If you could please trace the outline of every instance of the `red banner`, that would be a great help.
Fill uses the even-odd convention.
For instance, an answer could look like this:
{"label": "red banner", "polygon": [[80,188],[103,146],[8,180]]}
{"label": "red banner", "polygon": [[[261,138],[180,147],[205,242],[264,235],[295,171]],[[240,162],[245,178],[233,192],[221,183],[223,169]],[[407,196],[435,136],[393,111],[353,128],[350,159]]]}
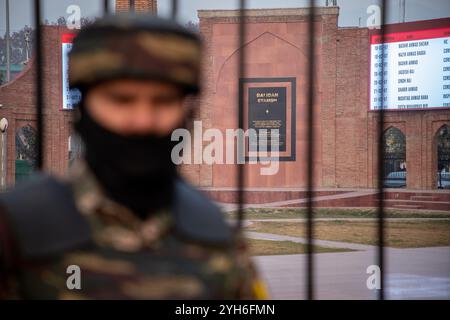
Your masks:
{"label": "red banner", "polygon": [[[446,37],[450,37],[450,27],[445,28],[441,28],[422,30],[395,33],[385,34],[384,43],[421,40],[428,39]],[[380,44],[382,39],[381,35],[377,34],[371,36],[371,44]]]}
{"label": "red banner", "polygon": [[76,35],[77,34],[63,34],[62,37],[62,42],[65,43],[72,43],[73,39]]}

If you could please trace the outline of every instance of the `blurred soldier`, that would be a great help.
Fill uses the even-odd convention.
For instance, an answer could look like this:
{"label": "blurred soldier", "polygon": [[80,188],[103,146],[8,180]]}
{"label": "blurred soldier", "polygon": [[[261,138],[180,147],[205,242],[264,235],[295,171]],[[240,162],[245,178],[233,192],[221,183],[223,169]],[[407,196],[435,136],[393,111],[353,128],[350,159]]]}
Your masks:
{"label": "blurred soldier", "polygon": [[85,153],[81,160],[73,164],[68,180],[64,181],[42,174],[0,198],[0,298],[93,299],[212,299],[267,298],[264,286],[258,279],[241,237],[227,225],[220,210],[200,193],[180,178],[171,159],[171,132],[185,123],[188,112],[184,106],[185,96],[199,92],[201,45],[199,37],[174,23],[154,17],[122,15],[104,18],[81,31],[75,39],[70,53],[69,76],[71,87],[80,89],[82,96],[74,126],[84,142]]}

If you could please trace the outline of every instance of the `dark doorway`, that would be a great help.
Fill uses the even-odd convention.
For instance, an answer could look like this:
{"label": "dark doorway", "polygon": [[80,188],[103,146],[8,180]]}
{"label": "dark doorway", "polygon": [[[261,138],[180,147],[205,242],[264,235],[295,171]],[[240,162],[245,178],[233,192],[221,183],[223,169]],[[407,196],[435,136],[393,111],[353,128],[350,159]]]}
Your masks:
{"label": "dark doorway", "polygon": [[406,164],[406,139],[404,134],[398,128],[391,127],[385,131],[383,138],[384,152],[384,172],[385,176],[384,181],[384,186],[388,188],[406,188],[406,175],[407,171]]}
{"label": "dark doorway", "polygon": [[437,170],[438,168],[437,177],[437,188],[442,189],[450,189],[450,128],[448,125],[443,125],[439,130],[437,134]]}
{"label": "dark doorway", "polygon": [[37,153],[36,144],[37,134],[35,129],[30,125],[25,126],[21,127],[17,130],[15,140],[16,144],[15,148],[16,150],[15,173],[15,179],[16,183],[29,177],[35,169],[36,165]]}

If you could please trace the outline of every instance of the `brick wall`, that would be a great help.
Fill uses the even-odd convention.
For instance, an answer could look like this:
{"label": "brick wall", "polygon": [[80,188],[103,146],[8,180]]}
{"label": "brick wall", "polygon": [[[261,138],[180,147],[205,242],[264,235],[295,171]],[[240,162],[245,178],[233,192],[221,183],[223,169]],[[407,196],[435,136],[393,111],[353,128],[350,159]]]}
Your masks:
{"label": "brick wall", "polygon": [[335,66],[336,82],[330,85],[335,87],[335,100],[334,125],[334,137],[330,137],[330,143],[335,143],[335,187],[372,187],[372,180],[368,178],[368,128],[367,94],[368,74],[368,36],[367,29],[351,28],[344,29],[338,29],[336,36],[336,62]]}
{"label": "brick wall", "polygon": [[[141,12],[148,11],[155,13],[157,12],[157,0],[135,0],[135,9],[137,12]],[[119,12],[128,11],[130,7],[130,0],[116,0],[116,12]]]}
{"label": "brick wall", "polygon": [[[288,161],[280,162],[279,174],[272,176],[264,176],[260,174],[261,164],[247,165],[247,186],[252,187],[304,187],[306,183],[306,126],[305,114],[307,105],[306,96],[307,85],[304,71],[307,67],[307,53],[305,49],[307,42],[307,9],[278,9],[276,10],[250,10],[247,16],[246,59],[246,78],[292,77],[297,78],[296,134],[294,138],[296,147],[296,161]],[[201,104],[200,116],[207,128],[211,125],[224,131],[237,126],[237,83],[238,31],[238,20],[237,11],[199,11],[200,29],[206,45],[204,76],[204,92]],[[322,185],[322,164],[323,158],[322,133],[324,124],[321,120],[322,96],[322,85],[330,74],[322,65],[321,61],[334,57],[336,52],[322,44],[333,43],[334,37],[324,34],[324,30],[331,32],[337,28],[337,8],[329,10],[319,10],[319,14],[315,19],[318,42],[316,54],[317,66],[315,87],[317,92],[314,110],[317,121],[314,126],[315,134],[315,147],[314,180]],[[222,164],[212,165],[188,166],[191,172],[197,172],[197,177],[192,180],[197,181],[201,186],[226,187],[236,186],[236,169],[234,165]],[[329,94],[326,98],[330,100],[333,95]]]}
{"label": "brick wall", "polygon": [[[378,113],[368,111],[368,79],[369,75],[368,64],[369,45],[368,29],[349,28],[351,29],[339,29],[337,35],[336,93],[335,131],[336,183],[336,187],[377,187],[377,143]],[[433,189],[436,185],[437,158],[436,143],[436,135],[439,129],[445,124],[450,125],[450,110],[431,110],[429,111],[390,111],[385,113],[385,121],[384,128],[395,127],[401,130],[406,137],[407,188],[414,189]]]}
{"label": "brick wall", "polygon": [[[377,186],[377,113],[368,111],[368,81],[369,77],[368,58],[369,43],[368,30],[363,28],[337,28],[337,12],[330,14],[333,9],[327,13],[325,9],[319,12],[316,39],[318,47],[316,59],[317,69],[315,88],[315,160],[315,183],[317,187],[348,187],[372,188]],[[200,12],[200,31],[206,42],[204,90],[200,113],[200,118],[209,125],[223,129],[236,126],[236,86],[237,27],[238,19],[235,12],[224,10],[206,10]],[[294,76],[302,80],[306,77],[305,64],[301,64],[303,54],[293,54],[298,49],[284,49],[285,42],[304,51],[306,38],[305,19],[306,9],[285,9],[269,10],[249,10],[248,24],[246,68],[248,72],[247,76],[276,77]],[[450,110],[432,110],[428,111],[386,111],[385,129],[393,126],[398,128],[406,135],[407,187],[413,189],[434,189],[436,184],[436,133],[445,124],[450,125]],[[304,104],[305,89],[300,80],[297,90],[297,162],[280,164],[280,172],[277,177],[261,178],[257,172],[258,168],[247,167],[247,187],[305,187],[304,166],[305,113]],[[193,181],[203,186],[220,187],[235,187],[236,167],[225,165],[186,166]],[[277,59],[281,53],[285,57],[280,65]]]}
{"label": "brick wall", "polygon": [[[72,111],[61,111],[61,96],[62,92],[61,83],[61,65],[61,37],[63,33],[72,33],[63,27],[51,27],[45,26],[43,30],[43,46],[44,68],[43,72],[44,80],[44,135],[44,167],[46,171],[59,175],[66,174],[68,162],[68,138],[71,132]],[[36,128],[35,85],[35,64],[32,59],[23,72],[15,79],[7,84],[0,87],[0,103],[4,105],[0,110],[0,118],[5,117],[9,120],[8,137],[8,149],[7,180],[8,184],[14,184],[16,154],[15,145],[15,134],[20,127],[29,125]]]}
{"label": "brick wall", "polygon": [[[377,168],[377,113],[368,111],[368,30],[355,28],[337,28],[337,14],[321,14],[316,20],[318,33],[316,39],[318,43],[316,61],[317,65],[315,119],[315,182],[317,187],[328,187],[371,188],[376,186]],[[305,183],[305,82],[307,61],[305,59],[306,21],[304,16],[289,14],[289,10],[279,15],[270,15],[270,10],[258,10],[258,14],[248,18],[247,53],[246,65],[249,77],[279,77],[294,76],[298,79],[297,96],[297,162],[281,163],[279,176],[260,178],[259,167],[247,168],[247,185],[255,187],[303,187]],[[236,126],[236,97],[237,17],[224,16],[219,10],[200,13],[200,32],[205,41],[205,56],[203,62],[203,91],[197,118],[203,121],[204,129],[212,127],[224,128]],[[59,175],[66,173],[68,160],[68,138],[71,132],[72,111],[61,111],[61,35],[69,30],[61,27],[44,27],[43,44],[45,61],[44,68],[45,87],[44,96],[45,100],[44,119],[45,126],[44,165],[46,169]],[[436,156],[436,133],[445,124],[450,125],[450,110],[431,110],[427,111],[386,112],[385,129],[393,126],[401,130],[406,137],[407,186],[412,189],[431,189],[435,188]],[[14,183],[15,167],[15,134],[18,128],[27,124],[36,125],[36,118],[34,82],[35,72],[32,60],[21,75],[6,85],[0,86],[0,116],[9,119],[7,178],[9,184]],[[213,187],[234,187],[236,171],[234,165],[188,165],[181,168],[185,175],[197,185]]]}

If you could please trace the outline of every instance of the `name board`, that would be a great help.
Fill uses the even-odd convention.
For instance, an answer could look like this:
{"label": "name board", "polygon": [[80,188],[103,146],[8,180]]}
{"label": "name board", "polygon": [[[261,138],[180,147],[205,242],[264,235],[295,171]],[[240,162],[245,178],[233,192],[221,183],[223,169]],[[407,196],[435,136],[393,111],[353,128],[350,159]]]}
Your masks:
{"label": "name board", "polygon": [[[378,110],[382,108],[388,110],[421,110],[450,108],[450,19],[447,27],[429,29],[422,29],[385,33],[384,42],[380,34],[373,34],[370,38],[370,99],[369,106],[370,110]],[[402,27],[400,23],[397,27]]]}
{"label": "name board", "polygon": [[72,41],[75,36],[74,34],[63,34],[62,38],[61,47],[61,54],[62,64],[61,62],[62,70],[62,109],[64,110],[73,109],[80,100],[81,98],[81,92],[77,89],[69,89],[68,71],[69,71],[68,59],[68,55],[72,47]]}

